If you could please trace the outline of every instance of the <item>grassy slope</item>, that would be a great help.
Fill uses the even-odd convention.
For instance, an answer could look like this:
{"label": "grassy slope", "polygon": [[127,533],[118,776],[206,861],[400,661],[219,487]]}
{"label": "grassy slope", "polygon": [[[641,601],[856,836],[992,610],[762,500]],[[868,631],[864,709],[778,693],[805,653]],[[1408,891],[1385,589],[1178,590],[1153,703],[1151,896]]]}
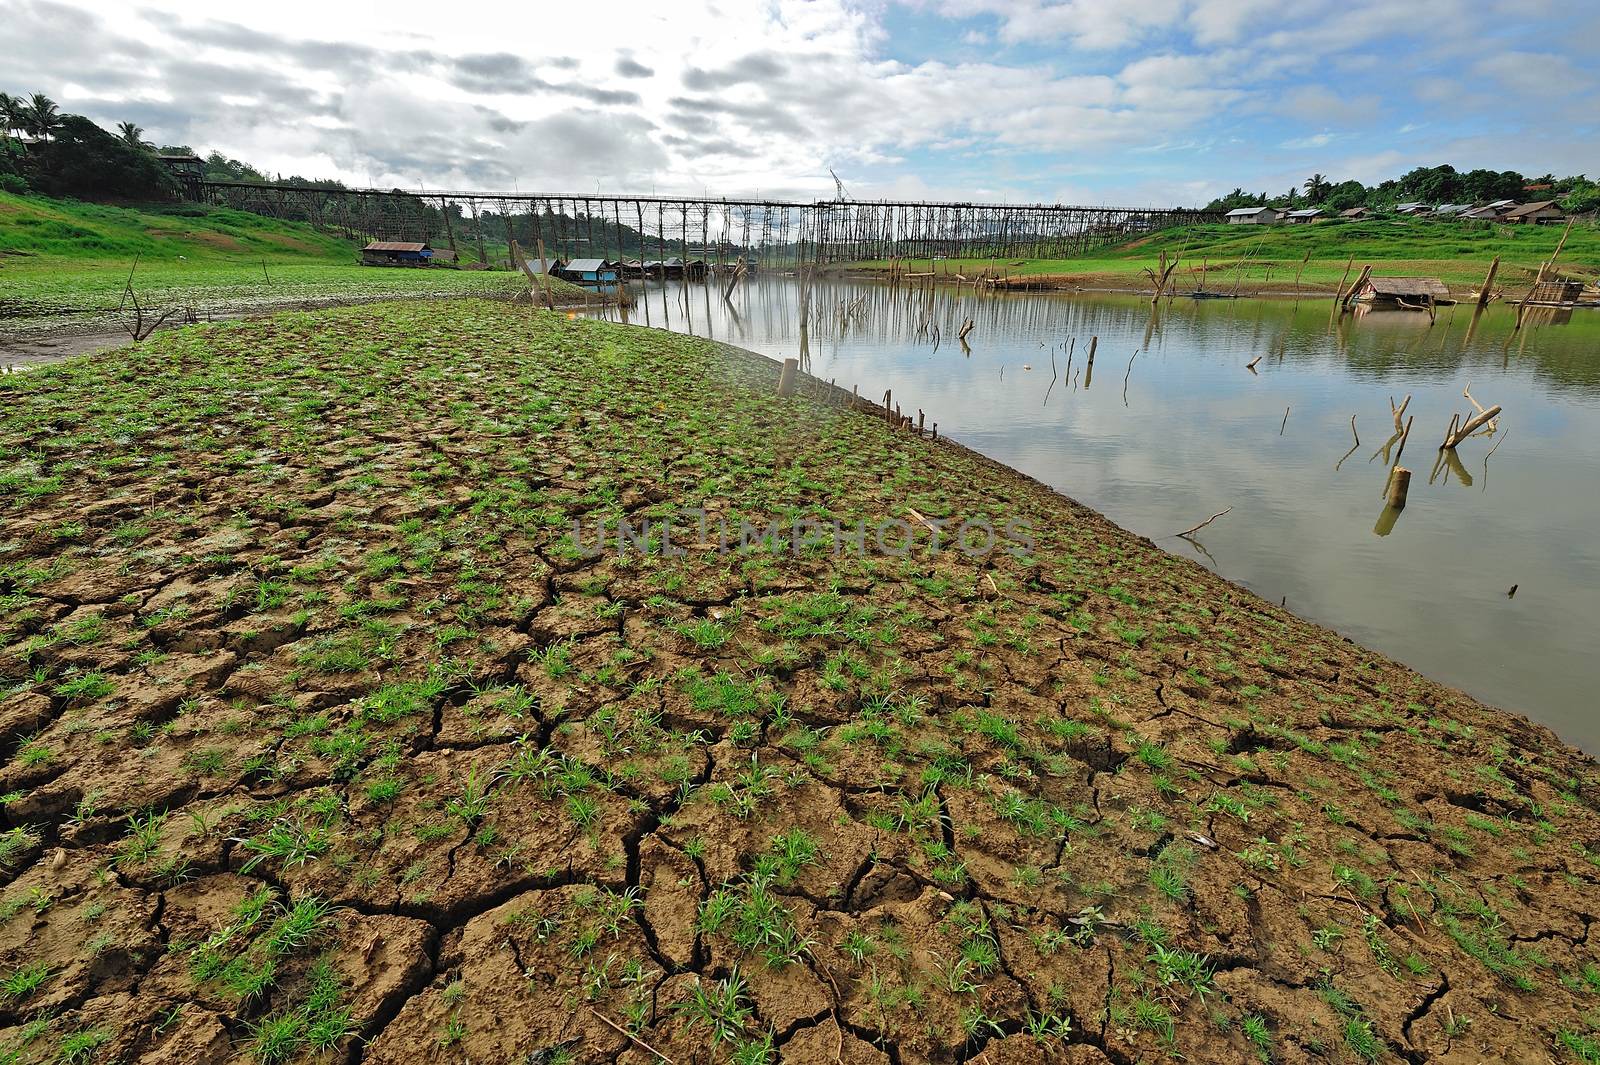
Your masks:
{"label": "grassy slope", "polygon": [[[25,259],[40,258],[53,267],[70,262],[96,263],[113,258],[128,263],[137,255],[152,265],[186,260],[192,263],[257,263],[262,259],[350,263],[356,254],[355,244],[320,233],[306,225],[272,219],[250,213],[191,204],[151,205],[124,207],[0,194],[0,250]],[[7,258],[6,268],[26,264]]]}
{"label": "grassy slope", "polygon": [[21,334],[62,329],[117,328],[113,314],[135,262],[134,286],[143,305],[160,309],[193,306],[199,314],[229,314],[300,301],[369,299],[390,296],[434,296],[514,290],[522,285],[513,275],[449,270],[366,269],[356,264],[357,246],[299,223],[284,222],[245,212],[186,204],[121,207],[0,194],[0,331]]}
{"label": "grassy slope", "polygon": [[[140,347],[0,380],[0,796],[0,972],[8,978],[0,1040],[12,1061],[65,1060],[65,1047],[103,1043],[96,1060],[215,1060],[229,1043],[267,1062],[371,1034],[366,1063],[618,1059],[628,1046],[600,1017],[624,1024],[674,1061],[767,1062],[770,1037],[794,1065],[886,1060],[866,1040],[894,1046],[899,1062],[1114,1061],[1497,1060],[1508,1046],[1566,1061],[1600,1052],[1589,1030],[1600,974],[1587,930],[1600,877],[1595,763],[1525,721],[1479,705],[1253,596],[983,459],[804,395],[777,400],[772,363],[731,358],[703,341],[508,306],[457,301],[290,314],[168,333]],[[1036,530],[1031,554],[781,554],[578,555],[569,523],[690,509],[742,516],[1023,518]]]}
{"label": "grassy slope", "polygon": [[[1560,226],[1484,226],[1423,220],[1328,221],[1314,225],[1265,227],[1214,225],[1180,227],[1070,259],[939,264],[939,270],[958,269],[967,274],[989,266],[992,273],[1139,276],[1146,267],[1154,266],[1162,251],[1181,257],[1185,271],[1209,261],[1208,288],[1231,286],[1239,263],[1248,261],[1243,276],[1247,281],[1292,282],[1294,272],[1309,251],[1311,257],[1301,281],[1331,287],[1338,283],[1350,258],[1355,258],[1355,271],[1370,262],[1378,275],[1433,275],[1458,288],[1479,285],[1493,256],[1502,256],[1501,282],[1512,283],[1526,279],[1553,251],[1563,232]],[[1561,264],[1592,278],[1600,268],[1600,226],[1575,226],[1563,252]],[[1179,273],[1180,287],[1194,276]],[[931,268],[925,261],[912,269]]]}

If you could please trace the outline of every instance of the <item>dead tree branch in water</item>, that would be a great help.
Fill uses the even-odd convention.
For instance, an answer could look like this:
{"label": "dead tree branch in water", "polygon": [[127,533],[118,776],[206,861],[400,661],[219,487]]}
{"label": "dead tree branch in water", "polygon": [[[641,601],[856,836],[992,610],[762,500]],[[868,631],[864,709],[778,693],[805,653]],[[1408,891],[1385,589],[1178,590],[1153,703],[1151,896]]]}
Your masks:
{"label": "dead tree branch in water", "polygon": [[1231,505],[1222,511],[1215,514],[1196,525],[1177,534],[1178,537],[1187,539],[1192,537],[1193,534],[1231,511]]}

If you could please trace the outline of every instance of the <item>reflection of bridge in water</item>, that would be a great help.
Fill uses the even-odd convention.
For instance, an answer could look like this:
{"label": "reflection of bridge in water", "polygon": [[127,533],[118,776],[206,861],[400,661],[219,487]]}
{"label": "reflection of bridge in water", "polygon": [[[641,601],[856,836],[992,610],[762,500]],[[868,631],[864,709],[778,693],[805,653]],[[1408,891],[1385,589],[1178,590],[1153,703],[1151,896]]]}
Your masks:
{"label": "reflection of bridge in water", "polygon": [[740,260],[767,267],[866,260],[950,258],[997,259],[1062,257],[1177,225],[1221,220],[1218,214],[1201,210],[905,201],[793,201],[578,194],[506,193],[387,190],[201,181],[186,186],[191,199],[279,218],[301,221],[354,238],[425,241],[488,261],[491,247],[499,256],[512,236],[531,250],[542,242],[549,256],[702,260],[717,268]]}

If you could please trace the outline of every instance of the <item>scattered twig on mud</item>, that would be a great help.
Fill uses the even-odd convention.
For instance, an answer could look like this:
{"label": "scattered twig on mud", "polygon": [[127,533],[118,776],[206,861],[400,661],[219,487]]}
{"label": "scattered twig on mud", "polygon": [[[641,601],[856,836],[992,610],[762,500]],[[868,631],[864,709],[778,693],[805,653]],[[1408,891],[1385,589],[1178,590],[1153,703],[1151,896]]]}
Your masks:
{"label": "scattered twig on mud", "polygon": [[148,337],[162,325],[173,312],[170,308],[146,327],[143,310],[130,286],[126,291],[126,297],[132,300],[135,314],[135,319],[131,325],[124,323],[124,329],[128,331],[135,342],[141,342]]}
{"label": "scattered twig on mud", "polygon": [[131,282],[143,252],[136,254],[127,279],[126,279],[121,301],[119,303],[118,314],[124,309],[128,295],[132,292],[131,286]]}
{"label": "scattered twig on mud", "polygon": [[1182,532],[1175,534],[1179,537],[1184,538],[1189,538],[1193,534],[1231,511],[1231,505],[1222,511],[1215,514],[1198,524]]}
{"label": "scattered twig on mud", "polygon": [[595,1017],[636,1045],[651,1053],[661,1060],[669,1065],[674,1065],[671,1059],[611,1020],[591,1006],[590,1011]]}

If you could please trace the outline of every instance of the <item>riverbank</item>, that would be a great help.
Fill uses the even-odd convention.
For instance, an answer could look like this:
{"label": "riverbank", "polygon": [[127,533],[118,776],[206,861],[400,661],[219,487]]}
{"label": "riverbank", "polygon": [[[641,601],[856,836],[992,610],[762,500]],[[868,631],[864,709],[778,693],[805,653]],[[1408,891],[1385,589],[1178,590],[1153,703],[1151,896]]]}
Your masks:
{"label": "riverbank", "polygon": [[[227,209],[186,203],[115,206],[0,193],[0,358],[22,366],[43,358],[101,350],[126,341],[137,316],[147,325],[165,314],[171,324],[388,300],[460,297],[511,297],[529,290],[523,274],[506,271],[371,268],[359,265],[359,244],[295,223]],[[540,300],[570,307],[594,300],[592,292],[548,276]]]}
{"label": "riverbank", "polygon": [[[1561,243],[1564,226],[1499,225],[1407,219],[1362,221],[1331,220],[1311,225],[1248,226],[1206,225],[1176,227],[1062,260],[1032,258],[869,261],[842,265],[841,271],[884,277],[894,273],[931,276],[935,281],[998,280],[1001,287],[1038,290],[1127,291],[1153,293],[1155,285],[1144,271],[1157,266],[1163,254],[1179,263],[1167,290],[1181,295],[1197,292],[1225,295],[1291,297],[1337,293],[1341,280],[1350,283],[1368,263],[1376,276],[1422,276],[1440,278],[1458,299],[1473,295],[1482,286],[1492,259],[1501,258],[1495,285],[1509,298],[1518,298]],[[1593,282],[1600,273],[1600,228],[1590,222],[1574,225],[1560,256],[1561,275]]]}
{"label": "riverbank", "polygon": [[[2,1044],[38,1061],[84,1046],[111,1058],[197,1060],[240,1050],[268,1062],[326,1046],[370,1062],[626,1056],[820,1062],[1198,1059],[1590,1060],[1597,965],[1587,932],[1596,871],[1595,763],[1526,720],[1486,707],[1277,608],[961,446],[906,432],[813,390],[776,398],[777,366],[688,338],[492,302],[456,301],[293,313],[163,333],[140,347],[1,379],[0,718],[6,725]],[[672,552],[611,544],[594,558],[573,547],[572,523],[673,518]],[[802,516],[829,530],[820,546],[721,552],[719,533]],[[970,523],[966,545],[929,546],[938,522]]]}

